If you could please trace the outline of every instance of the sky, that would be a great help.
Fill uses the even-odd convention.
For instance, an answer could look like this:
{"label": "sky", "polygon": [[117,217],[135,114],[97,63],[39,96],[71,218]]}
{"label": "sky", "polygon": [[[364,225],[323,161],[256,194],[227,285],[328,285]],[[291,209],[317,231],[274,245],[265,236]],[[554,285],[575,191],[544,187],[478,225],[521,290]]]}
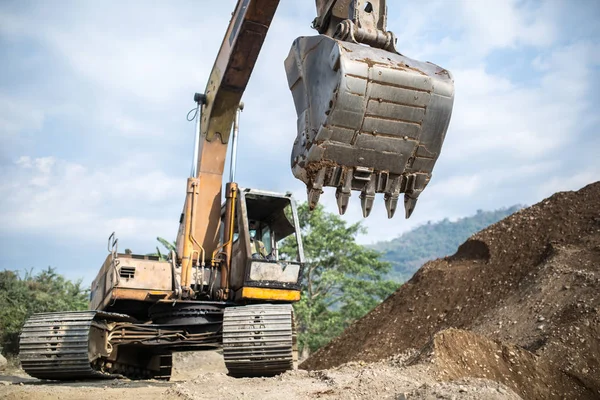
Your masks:
{"label": "sky", "polygon": [[[2,0],[0,6],[0,239],[2,255],[0,269],[40,271],[50,265],[69,278],[91,282],[105,258],[107,237],[115,230],[121,246],[142,254],[155,251],[157,235],[174,241],[192,160],[194,125],[186,120],[195,92],[203,92],[236,1],[152,1],[50,1]],[[452,71],[455,81],[455,103],[448,134],[431,180],[409,221],[399,212],[389,221],[380,194],[370,217],[363,221],[358,194],[354,194],[345,218],[350,224],[361,220],[369,232],[357,239],[365,244],[392,239],[420,224],[518,204],[532,205],[557,191],[575,190],[600,179],[600,2],[592,0],[427,0],[388,2],[388,29],[397,34],[399,51],[409,57],[435,63]],[[281,192],[292,191],[299,202],[307,199],[304,185],[290,174],[290,155],[296,132],[296,116],[283,64],[294,38],[317,34],[309,26],[315,16],[314,1],[282,0],[243,98],[236,180],[242,186]],[[320,197],[327,210],[338,213],[333,188]]]}

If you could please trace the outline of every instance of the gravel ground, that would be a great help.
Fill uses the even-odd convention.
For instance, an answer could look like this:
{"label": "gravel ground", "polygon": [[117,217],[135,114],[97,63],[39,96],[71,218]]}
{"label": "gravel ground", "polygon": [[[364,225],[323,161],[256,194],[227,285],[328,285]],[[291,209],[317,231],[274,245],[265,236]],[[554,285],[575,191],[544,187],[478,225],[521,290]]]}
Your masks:
{"label": "gravel ground", "polygon": [[318,371],[295,370],[273,378],[232,378],[227,375],[221,355],[215,352],[177,354],[174,361],[175,371],[171,382],[116,380],[54,383],[28,378],[22,371],[14,370],[6,375],[0,375],[0,398],[42,400],[59,399],[64,400],[101,398],[105,400],[172,399],[183,399],[187,400],[216,398],[239,399],[286,399],[372,399],[376,397],[382,399],[503,399],[512,400],[521,398],[507,387],[490,380],[469,378],[440,383],[435,376],[435,368],[429,361],[408,365],[418,352],[415,351],[380,362],[368,364],[355,362],[328,370]]}

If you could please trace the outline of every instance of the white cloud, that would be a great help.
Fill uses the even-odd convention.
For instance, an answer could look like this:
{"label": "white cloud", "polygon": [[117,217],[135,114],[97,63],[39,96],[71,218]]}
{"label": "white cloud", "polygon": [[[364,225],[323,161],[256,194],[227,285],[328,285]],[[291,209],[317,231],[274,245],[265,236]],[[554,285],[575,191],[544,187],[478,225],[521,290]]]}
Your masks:
{"label": "white cloud", "polygon": [[43,125],[45,118],[45,114],[43,109],[35,107],[25,99],[16,96],[12,96],[0,92],[0,140],[14,140],[19,133],[25,130],[39,130]]}
{"label": "white cloud", "polygon": [[[472,69],[454,71],[456,86],[456,97],[451,126],[447,139],[447,144],[443,155],[457,161],[476,155],[497,154],[504,151],[508,159],[519,158],[521,163],[534,161],[567,144],[577,140],[580,122],[590,108],[589,96],[591,88],[588,84],[593,67],[588,58],[589,46],[579,45],[557,48],[544,60],[535,61],[545,65],[545,71],[539,75],[539,84],[513,84],[506,78],[488,73],[483,67]],[[580,60],[576,64],[568,60]]]}
{"label": "white cloud", "polygon": [[466,67],[499,49],[514,49],[525,46],[546,48],[556,42],[558,35],[560,16],[569,6],[568,1],[553,1],[538,3],[515,0],[497,1],[481,1],[463,0],[450,2],[443,0],[435,0],[426,2],[407,2],[401,5],[394,4],[389,6],[390,11],[388,28],[397,34],[399,50],[410,57],[437,62],[441,62],[440,58],[448,57],[454,65]]}
{"label": "white cloud", "polygon": [[185,189],[185,182],[148,167],[148,159],[139,156],[96,170],[91,170],[83,165],[51,157],[32,158],[22,155],[13,165],[1,167],[2,176],[11,176],[11,180],[3,180],[0,184],[0,218],[3,222],[1,232],[16,235],[28,235],[45,232],[66,240],[90,241],[105,237],[114,230],[124,237],[138,244],[141,237],[152,240],[157,235],[175,235],[177,227],[178,200],[182,206]]}
{"label": "white cloud", "polygon": [[28,169],[33,167],[31,157],[27,156],[20,156],[15,163],[17,165],[21,167],[26,168]]}
{"label": "white cloud", "polygon": [[554,193],[560,191],[564,191],[577,190],[589,184],[600,180],[600,166],[592,166],[586,170],[577,172],[578,173],[559,176],[552,176],[536,187],[536,196],[541,199],[542,198],[548,197]]}
{"label": "white cloud", "polygon": [[553,10],[551,3],[541,4],[533,9],[527,8],[528,4],[517,0],[487,2],[462,0],[459,9],[462,16],[461,20],[468,32],[469,40],[473,43],[479,43],[480,49],[484,54],[495,48],[501,48],[514,47],[519,44],[535,46],[547,46],[553,43],[556,36],[555,27],[549,17]]}
{"label": "white cloud", "polygon": [[115,93],[132,95],[147,102],[162,104],[170,102],[182,91],[204,79],[212,66],[212,61],[221,43],[211,40],[202,40],[203,35],[222,36],[229,18],[228,14],[215,12],[213,8],[204,8],[203,24],[196,23],[192,13],[185,15],[186,4],[182,3],[180,11],[166,4],[155,3],[151,8],[144,2],[109,2],[100,3],[90,2],[71,2],[67,8],[40,4],[20,13],[0,13],[0,20],[4,34],[14,37],[29,37],[46,44],[55,53],[64,59],[75,72],[93,81],[104,93],[97,94]]}
{"label": "white cloud", "polygon": [[484,183],[482,176],[479,174],[474,175],[464,176],[453,176],[450,178],[433,184],[426,189],[428,197],[445,199],[450,198],[467,198],[472,196],[476,193],[481,190]]}

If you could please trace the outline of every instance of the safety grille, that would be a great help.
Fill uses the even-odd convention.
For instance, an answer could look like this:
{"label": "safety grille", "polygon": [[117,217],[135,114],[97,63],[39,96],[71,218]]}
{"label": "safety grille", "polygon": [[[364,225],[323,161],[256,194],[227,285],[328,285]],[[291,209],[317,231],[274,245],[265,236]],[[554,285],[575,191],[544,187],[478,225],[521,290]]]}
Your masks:
{"label": "safety grille", "polygon": [[134,278],[135,272],[135,267],[130,267],[124,266],[120,268],[120,276],[121,278],[130,279]]}

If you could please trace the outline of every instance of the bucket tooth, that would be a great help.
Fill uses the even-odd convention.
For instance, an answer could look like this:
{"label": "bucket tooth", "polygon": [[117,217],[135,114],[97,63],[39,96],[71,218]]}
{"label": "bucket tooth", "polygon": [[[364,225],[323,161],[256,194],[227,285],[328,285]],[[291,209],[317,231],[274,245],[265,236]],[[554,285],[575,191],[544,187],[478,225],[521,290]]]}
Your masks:
{"label": "bucket tooth", "polygon": [[402,180],[402,176],[396,176],[398,177],[388,179],[389,184],[386,188],[384,199],[385,205],[387,212],[388,218],[391,219],[394,215],[396,211],[400,193],[401,189]]}
{"label": "bucket tooth", "polygon": [[336,191],[336,197],[338,206],[338,210],[340,215],[344,215],[347,209],[349,202],[350,197],[350,193],[346,193],[342,192],[338,189],[338,191]]}
{"label": "bucket tooth", "polygon": [[361,199],[361,205],[363,213],[363,217],[365,217],[365,218],[369,216],[372,209],[373,204],[375,196],[366,194],[363,192],[360,197]]}
{"label": "bucket tooth", "polygon": [[347,170],[341,185],[337,188],[336,193],[336,197],[339,211],[340,215],[344,215],[347,209],[351,195],[352,183],[353,175],[352,170]]}
{"label": "bucket tooth", "polygon": [[396,211],[399,198],[399,194],[394,194],[386,193],[384,199],[388,217],[390,219],[393,217]]}
{"label": "bucket tooth", "polygon": [[308,192],[308,197],[309,209],[312,211],[317,207],[319,200],[321,193],[322,195],[322,190],[314,189],[310,189]]}
{"label": "bucket tooth", "polygon": [[410,197],[407,193],[404,197],[405,211],[405,218],[408,219],[412,214],[415,208],[417,202],[417,198]]}
{"label": "bucket tooth", "polygon": [[325,180],[326,168],[321,168],[317,174],[310,188],[308,188],[308,197],[309,209],[312,211],[317,207],[320,196],[323,192],[322,188]]}
{"label": "bucket tooth", "polygon": [[364,218],[368,217],[370,215],[373,205],[375,197],[375,192],[376,176],[372,174],[370,181],[367,183],[360,196],[361,202],[361,206]]}

